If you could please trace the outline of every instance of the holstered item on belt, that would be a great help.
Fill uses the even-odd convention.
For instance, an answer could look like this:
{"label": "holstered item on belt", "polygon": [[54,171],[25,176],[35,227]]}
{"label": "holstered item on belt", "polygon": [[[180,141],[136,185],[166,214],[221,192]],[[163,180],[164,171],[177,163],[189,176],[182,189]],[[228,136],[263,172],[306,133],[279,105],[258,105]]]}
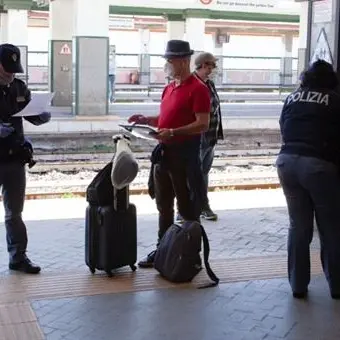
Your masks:
{"label": "holstered item on belt", "polygon": [[27,140],[20,144],[14,144],[9,148],[4,149],[0,150],[0,162],[6,162],[17,161],[22,163],[23,164],[28,164],[28,167],[31,168],[36,164],[36,162],[33,158],[33,148],[31,143]]}
{"label": "holstered item on belt", "polygon": [[27,140],[25,140],[23,144],[19,147],[18,154],[19,158],[23,163],[24,164],[28,164],[28,167],[31,168],[36,164],[36,162],[33,158],[33,147],[31,143]]}
{"label": "holstered item on belt", "polygon": [[155,198],[154,179],[154,165],[159,163],[162,159],[164,154],[164,145],[162,144],[158,144],[154,149],[151,155],[151,159],[150,157],[151,162],[151,166],[149,174],[148,185],[148,190],[149,196],[153,199]]}

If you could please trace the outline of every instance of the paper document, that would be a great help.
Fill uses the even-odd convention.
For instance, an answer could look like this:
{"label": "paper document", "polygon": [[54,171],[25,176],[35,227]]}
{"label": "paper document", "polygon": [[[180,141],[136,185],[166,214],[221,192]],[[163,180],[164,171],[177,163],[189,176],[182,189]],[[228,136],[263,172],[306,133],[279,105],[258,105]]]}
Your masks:
{"label": "paper document", "polygon": [[155,140],[158,133],[156,128],[152,127],[148,125],[134,124],[128,125],[123,124],[119,124],[119,126],[123,128],[130,133],[136,137],[151,140]]}
{"label": "paper document", "polygon": [[21,111],[13,116],[13,117],[34,116],[38,115],[44,112],[49,110],[48,108],[54,96],[54,93],[33,93],[32,96],[31,100],[25,108]]}

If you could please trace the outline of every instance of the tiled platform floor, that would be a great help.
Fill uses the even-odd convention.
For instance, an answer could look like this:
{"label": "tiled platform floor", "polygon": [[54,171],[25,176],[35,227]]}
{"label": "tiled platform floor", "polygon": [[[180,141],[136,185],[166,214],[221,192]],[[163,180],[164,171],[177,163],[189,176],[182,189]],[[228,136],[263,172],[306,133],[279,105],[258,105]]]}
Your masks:
{"label": "tiled platform floor", "polygon": [[[219,212],[219,222],[205,223],[211,245],[211,264],[221,279],[221,286],[212,289],[198,290],[195,284],[177,287],[161,279],[153,270],[121,271],[112,280],[101,274],[92,277],[84,264],[84,209],[87,203],[78,199],[54,200],[26,202],[25,217],[29,231],[29,255],[43,267],[43,273],[35,277],[7,273],[7,257],[4,241],[0,242],[0,340],[81,339],[111,339],[152,340],[176,338],[208,340],[271,339],[291,339],[334,340],[339,338],[339,328],[335,321],[339,315],[340,304],[330,299],[323,276],[314,280],[309,301],[304,302],[292,299],[286,277],[286,248],[287,218],[284,198],[279,190],[267,191],[215,193],[211,195],[212,206]],[[153,249],[157,220],[153,201],[141,196],[132,198],[139,211],[138,225],[139,257]],[[318,257],[318,241],[317,234],[313,244],[313,274],[318,276],[322,273]],[[5,238],[3,224],[0,228],[0,240]],[[197,280],[206,280],[203,272]]]}
{"label": "tiled platform floor", "polygon": [[222,285],[218,288],[199,290],[193,288],[162,290],[50,300],[33,301],[32,304],[47,340],[65,339],[70,340],[122,339],[141,340],[171,340],[175,339],[198,340],[276,340],[280,339],[295,340],[335,340],[340,338],[340,325],[338,321],[340,310],[340,302],[335,302],[327,295],[327,287],[323,278],[317,278],[312,281],[310,297],[307,301],[299,301],[292,298],[286,279],[242,282]]}

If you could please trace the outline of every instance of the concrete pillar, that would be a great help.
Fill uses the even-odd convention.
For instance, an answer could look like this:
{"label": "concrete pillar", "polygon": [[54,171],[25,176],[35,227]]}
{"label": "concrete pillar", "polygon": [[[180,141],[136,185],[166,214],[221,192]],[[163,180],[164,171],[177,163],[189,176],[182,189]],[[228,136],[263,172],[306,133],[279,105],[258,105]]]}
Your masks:
{"label": "concrete pillar", "polygon": [[0,13],[0,43],[5,43],[7,42],[8,32],[8,26],[7,13]]}
{"label": "concrete pillar", "polygon": [[8,43],[16,45],[20,48],[21,54],[21,60],[24,70],[24,74],[18,74],[17,77],[21,79],[27,83],[28,81],[28,15],[27,10],[16,10],[10,9],[5,13],[1,13],[1,26],[0,31],[1,43]]}
{"label": "concrete pillar", "polygon": [[174,40],[172,39],[182,40],[184,39],[185,31],[185,21],[183,20],[170,20],[168,17],[167,28],[167,40]]}
{"label": "concrete pillar", "polygon": [[49,90],[56,93],[51,105],[60,107],[72,106],[72,40],[75,22],[74,17],[75,13],[73,0],[59,0],[50,2],[50,9],[49,24],[50,30],[49,53]]}
{"label": "concrete pillar", "polygon": [[16,45],[27,46],[28,40],[28,17],[27,10],[13,10],[11,9],[7,11],[7,15],[5,15],[7,18],[6,22],[7,26],[6,34],[7,42]]}
{"label": "concrete pillar", "polygon": [[194,61],[196,57],[199,53],[204,51],[205,24],[205,20],[201,18],[187,18],[186,21],[186,29],[185,40],[189,42],[190,43],[190,47],[194,50],[194,54],[191,59],[191,64],[190,66],[192,71],[195,68]]}
{"label": "concrete pillar", "polygon": [[300,5],[300,14],[299,35],[298,60],[298,74],[302,74],[300,73],[306,68],[307,62],[307,53],[308,37],[308,27],[309,7],[309,3],[307,2],[301,2]]}
{"label": "concrete pillar", "polygon": [[75,21],[73,58],[75,67],[73,75],[73,99],[72,108],[74,114],[93,116],[104,115],[108,114],[108,93],[109,39],[109,1],[105,0],[96,1],[90,0],[73,0],[75,5]]}
{"label": "concrete pillar", "polygon": [[190,42],[191,48],[196,51],[194,52],[199,52],[204,51],[205,41],[205,19],[201,18],[187,18],[186,21],[186,37],[185,39]]}
{"label": "concrete pillar", "polygon": [[218,58],[217,65],[218,74],[217,75],[215,81],[216,85],[221,85],[223,82],[223,43],[219,42],[217,36],[218,36],[217,32],[213,33],[212,36],[214,49],[214,53],[213,51],[214,56]]}
{"label": "concrete pillar", "polygon": [[293,58],[292,54],[293,44],[293,34],[291,33],[287,33],[282,37],[283,55],[281,59],[280,76],[280,81],[281,85],[292,85],[293,83]]}
{"label": "concrete pillar", "polygon": [[149,85],[150,83],[150,76],[151,78],[150,69],[150,57],[149,53],[150,39],[150,30],[145,28],[139,30],[140,40],[141,46],[140,51],[141,51],[140,55],[140,59],[139,63],[140,67],[140,84],[143,85]]}

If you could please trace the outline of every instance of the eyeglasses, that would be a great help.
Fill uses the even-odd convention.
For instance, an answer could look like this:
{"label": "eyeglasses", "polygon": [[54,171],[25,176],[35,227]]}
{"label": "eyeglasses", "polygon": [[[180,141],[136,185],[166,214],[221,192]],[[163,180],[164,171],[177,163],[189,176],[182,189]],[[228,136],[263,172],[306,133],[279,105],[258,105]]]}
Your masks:
{"label": "eyeglasses", "polygon": [[207,62],[204,64],[213,68],[217,68],[217,67],[216,63],[212,62]]}

